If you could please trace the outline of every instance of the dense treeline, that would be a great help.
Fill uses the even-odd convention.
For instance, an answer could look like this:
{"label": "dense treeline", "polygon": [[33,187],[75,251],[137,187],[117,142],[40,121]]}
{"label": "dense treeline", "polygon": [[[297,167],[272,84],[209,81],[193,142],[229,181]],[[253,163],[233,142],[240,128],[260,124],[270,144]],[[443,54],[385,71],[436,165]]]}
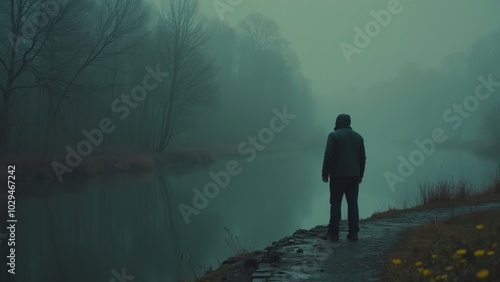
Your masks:
{"label": "dense treeline", "polygon": [[176,140],[183,144],[234,144],[268,125],[273,108],[282,109],[301,117],[280,134],[281,141],[297,142],[312,125],[311,85],[302,75],[298,61],[288,42],[281,35],[277,24],[259,14],[250,15],[237,26],[232,27],[223,22],[205,19],[200,13],[197,0],[165,0],[162,7],[151,6],[150,2],[133,0],[42,0],[13,0],[0,3],[0,36],[5,39],[0,46],[0,85],[1,101],[0,152],[10,154],[26,153],[50,155],[64,153],[66,146],[76,147],[81,140],[87,140],[93,144],[93,153],[125,149],[163,151]]}
{"label": "dense treeline", "polygon": [[275,108],[281,111],[285,106],[288,112],[297,116],[289,126],[275,137],[292,142],[307,142],[308,134],[314,128],[313,119],[313,103],[310,82],[302,75],[299,62],[289,43],[282,36],[276,23],[260,14],[250,14],[234,28],[218,21],[213,21],[209,24],[213,38],[209,47],[217,58],[217,67],[218,71],[216,79],[220,87],[219,110],[207,112],[202,126],[208,139],[218,142],[225,140],[237,142],[251,134],[255,134],[262,128],[267,126]]}

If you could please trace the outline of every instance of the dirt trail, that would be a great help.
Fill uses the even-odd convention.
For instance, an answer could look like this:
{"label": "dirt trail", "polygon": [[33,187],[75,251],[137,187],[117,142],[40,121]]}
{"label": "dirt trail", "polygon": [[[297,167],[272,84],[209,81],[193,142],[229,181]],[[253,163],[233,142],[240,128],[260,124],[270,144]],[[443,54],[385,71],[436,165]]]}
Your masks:
{"label": "dirt trail", "polygon": [[[419,211],[410,211],[390,219],[364,220],[360,221],[359,241],[350,241],[345,238],[346,233],[341,233],[339,242],[326,241],[319,237],[327,232],[327,226],[317,226],[310,230],[297,230],[293,236],[287,236],[266,249],[282,252],[281,262],[275,266],[263,263],[253,272],[252,282],[266,281],[379,281],[379,272],[389,250],[397,240],[403,230],[423,224],[433,220],[440,220],[451,216],[470,212],[471,208],[475,211],[500,208],[500,202],[477,205],[473,207],[468,205],[452,208],[441,208]],[[342,222],[341,229],[346,226],[346,222]]]}

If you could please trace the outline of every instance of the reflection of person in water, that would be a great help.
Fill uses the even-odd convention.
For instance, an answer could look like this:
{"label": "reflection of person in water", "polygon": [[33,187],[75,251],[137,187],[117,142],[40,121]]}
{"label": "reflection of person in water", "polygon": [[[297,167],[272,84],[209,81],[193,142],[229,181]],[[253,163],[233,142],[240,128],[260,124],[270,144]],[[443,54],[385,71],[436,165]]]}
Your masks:
{"label": "reflection of person in water", "polygon": [[350,127],[351,121],[350,116],[345,114],[341,114],[337,117],[334,131],[328,135],[327,145],[324,156],[322,175],[322,180],[327,183],[330,179],[330,205],[331,203],[330,216],[327,237],[331,240],[337,241],[339,238],[339,225],[341,217],[341,205],[344,193],[348,206],[348,232],[347,239],[354,240],[358,239],[359,226],[358,225],[359,218],[358,203],[358,196],[359,186],[364,175],[366,154],[365,156],[364,140],[361,135],[356,132]]}

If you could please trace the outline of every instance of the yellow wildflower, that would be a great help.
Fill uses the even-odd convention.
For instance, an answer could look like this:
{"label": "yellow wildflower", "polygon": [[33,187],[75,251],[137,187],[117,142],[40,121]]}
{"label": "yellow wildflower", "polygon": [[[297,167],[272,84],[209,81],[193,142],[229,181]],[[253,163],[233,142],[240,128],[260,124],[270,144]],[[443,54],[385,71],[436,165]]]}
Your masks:
{"label": "yellow wildflower", "polygon": [[491,256],[492,254],[493,256],[495,252],[493,251],[488,251],[487,254]]}
{"label": "yellow wildflower", "polygon": [[478,224],[477,226],[476,224],[476,229],[479,230],[480,230],[484,229],[484,225],[482,224]]}
{"label": "yellow wildflower", "polygon": [[426,276],[430,275],[431,271],[428,269],[424,269],[426,270],[422,270],[424,271],[422,272],[424,276]]}
{"label": "yellow wildflower", "polygon": [[436,254],[432,254],[432,258],[433,260],[437,258],[439,256]]}
{"label": "yellow wildflower", "polygon": [[460,249],[456,251],[455,254],[458,255],[462,255],[467,253],[467,250],[465,249]]}
{"label": "yellow wildflower", "polygon": [[423,272],[424,270],[424,268],[418,268],[417,271],[419,272]]}
{"label": "yellow wildflower", "polygon": [[467,262],[466,261],[466,259],[462,259],[458,262],[463,263]]}
{"label": "yellow wildflower", "polygon": [[416,265],[417,267],[422,265],[423,264],[422,261],[418,261],[415,263],[415,267]]}
{"label": "yellow wildflower", "polygon": [[485,252],[484,250],[480,249],[479,249],[474,252],[474,256],[478,257],[483,256],[484,256]]}
{"label": "yellow wildflower", "polygon": [[393,259],[392,262],[394,265],[398,265],[401,264],[402,261],[399,259]]}
{"label": "yellow wildflower", "polygon": [[476,277],[480,279],[487,278],[489,275],[489,270],[487,269],[483,269],[481,270],[476,273]]}
{"label": "yellow wildflower", "polygon": [[450,271],[454,268],[452,266],[448,266],[444,269],[446,269],[446,271]]}
{"label": "yellow wildflower", "polygon": [[444,275],[440,275],[439,278],[439,279],[443,280],[448,278],[448,275],[446,274],[442,274]]}

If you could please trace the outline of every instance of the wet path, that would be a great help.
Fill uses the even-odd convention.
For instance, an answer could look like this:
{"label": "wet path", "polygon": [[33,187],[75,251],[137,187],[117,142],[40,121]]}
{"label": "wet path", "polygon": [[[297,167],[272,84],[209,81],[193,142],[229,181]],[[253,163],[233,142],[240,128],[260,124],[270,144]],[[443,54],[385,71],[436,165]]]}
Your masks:
{"label": "wet path", "polygon": [[[358,241],[350,241],[345,238],[346,233],[340,233],[340,241],[336,242],[325,241],[319,237],[327,232],[326,226],[318,226],[310,230],[298,230],[294,234],[275,243],[269,249],[283,253],[281,262],[276,266],[261,263],[253,274],[253,281],[375,281],[379,281],[379,272],[389,250],[398,239],[402,231],[431,221],[444,219],[451,216],[484,210],[500,208],[500,202],[471,206],[470,205],[452,208],[439,208],[422,211],[412,211],[390,219],[366,220],[359,221],[361,229]],[[343,221],[340,229],[347,224]]]}

